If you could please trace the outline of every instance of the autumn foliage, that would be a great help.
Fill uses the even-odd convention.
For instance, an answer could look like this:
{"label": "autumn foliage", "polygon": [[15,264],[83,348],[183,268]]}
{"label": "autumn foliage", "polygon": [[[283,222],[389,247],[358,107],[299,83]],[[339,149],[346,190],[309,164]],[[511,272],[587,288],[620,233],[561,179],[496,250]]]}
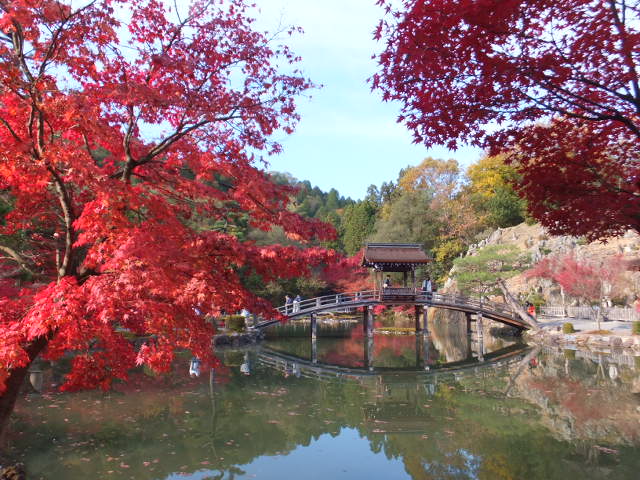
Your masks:
{"label": "autumn foliage", "polygon": [[351,257],[342,257],[333,262],[325,267],[322,272],[322,279],[330,286],[332,290],[339,292],[353,292],[366,291],[375,289],[369,270],[362,266],[363,249]]}
{"label": "autumn foliage", "polygon": [[519,192],[526,197],[530,211],[551,233],[585,235],[592,239],[618,234],[629,228],[640,230],[640,181],[638,139],[640,135],[640,82],[638,75],[640,48],[640,2],[607,0],[404,0],[399,8],[395,2],[378,0],[388,10],[375,35],[385,41],[386,48],[378,58],[380,68],[371,83],[383,93],[385,99],[399,101],[403,106],[399,119],[413,132],[415,141],[431,146],[440,143],[453,149],[466,143],[488,148],[492,154],[502,154],[519,169]]}
{"label": "autumn foliage", "polygon": [[618,256],[605,259],[599,262],[579,259],[573,254],[553,256],[545,257],[526,273],[527,278],[543,278],[553,281],[562,288],[564,292],[582,301],[599,304],[604,297],[610,297],[620,293],[625,288],[625,274],[627,270],[627,265],[624,259]]}
{"label": "autumn foliage", "polygon": [[[261,168],[260,155],[278,152],[281,147],[269,139],[274,132],[290,132],[296,124],[295,98],[312,86],[294,67],[298,60],[288,48],[252,28],[253,21],[243,0],[222,2],[196,1],[187,9],[175,11],[154,0],[132,2],[97,0],[76,8],[54,0],[0,1],[0,206],[9,212],[0,219],[0,389],[3,415],[29,364],[40,354],[52,360],[74,351],[73,369],[64,388],[109,387],[113,377],[125,379],[131,366],[145,364],[158,371],[167,370],[175,349],[188,349],[205,361],[212,361],[211,344],[212,326],[194,311],[194,306],[210,315],[242,308],[272,316],[271,305],[245,290],[241,275],[255,272],[265,280],[302,275],[333,256],[319,248],[259,247],[229,234],[226,227],[242,216],[251,227],[267,230],[278,224],[294,239],[330,238],[334,233],[319,221],[306,221],[286,209],[292,189],[273,184]],[[131,334],[148,338],[138,351],[125,336]],[[203,219],[220,227],[205,229]]]}

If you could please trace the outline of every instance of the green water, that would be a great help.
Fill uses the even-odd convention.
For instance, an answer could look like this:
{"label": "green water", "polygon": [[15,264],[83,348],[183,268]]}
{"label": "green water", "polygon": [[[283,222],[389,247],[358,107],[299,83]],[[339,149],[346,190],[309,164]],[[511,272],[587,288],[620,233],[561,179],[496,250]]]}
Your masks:
{"label": "green water", "polygon": [[[50,386],[43,394],[32,394],[18,404],[8,453],[25,463],[30,479],[335,479],[637,479],[640,475],[640,373],[633,358],[559,351],[537,351],[502,340],[488,340],[483,363],[464,337],[434,336],[425,346],[413,336],[375,337],[372,346],[356,332],[349,338],[319,338],[315,364],[309,338],[271,339],[261,349],[221,352],[225,367],[193,378],[188,375],[189,357],[177,361],[171,374],[160,378],[141,371],[133,374],[131,382],[110,393],[55,394]],[[45,383],[59,380],[55,370],[45,371]]]}

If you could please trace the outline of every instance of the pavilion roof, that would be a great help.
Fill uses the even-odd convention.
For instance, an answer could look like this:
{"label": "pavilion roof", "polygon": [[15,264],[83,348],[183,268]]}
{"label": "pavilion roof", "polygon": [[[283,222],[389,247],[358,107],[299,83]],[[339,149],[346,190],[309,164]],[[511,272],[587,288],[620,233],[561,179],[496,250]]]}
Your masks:
{"label": "pavilion roof", "polygon": [[[369,243],[365,247],[362,263],[363,266],[380,270],[389,271],[403,271],[411,267],[428,263],[432,261],[425,253],[421,244],[391,243]],[[392,269],[397,268],[397,270]]]}

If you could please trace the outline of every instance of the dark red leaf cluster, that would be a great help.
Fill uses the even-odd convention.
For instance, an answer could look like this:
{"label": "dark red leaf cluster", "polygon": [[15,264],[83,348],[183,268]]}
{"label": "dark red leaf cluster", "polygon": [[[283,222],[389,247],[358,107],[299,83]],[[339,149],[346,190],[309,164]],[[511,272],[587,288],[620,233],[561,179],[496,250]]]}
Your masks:
{"label": "dark red leaf cluster", "polygon": [[571,233],[600,238],[639,226],[638,199],[640,195],[637,145],[640,135],[640,84],[639,73],[640,47],[640,1],[588,0],[405,0],[397,11],[389,1],[381,0],[388,12],[375,34],[386,42],[386,48],[378,58],[380,70],[372,79],[372,86],[381,91],[386,100],[398,100],[402,106],[400,120],[412,130],[415,141],[429,145],[442,144],[452,148],[468,143],[490,149],[492,154],[507,153],[519,168],[525,179],[519,189],[528,201],[533,215],[554,233]]}

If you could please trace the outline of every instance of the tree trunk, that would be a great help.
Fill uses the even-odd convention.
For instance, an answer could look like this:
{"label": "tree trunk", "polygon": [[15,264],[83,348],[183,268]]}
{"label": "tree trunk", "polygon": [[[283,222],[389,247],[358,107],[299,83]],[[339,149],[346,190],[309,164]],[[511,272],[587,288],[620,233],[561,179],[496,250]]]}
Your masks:
{"label": "tree trunk", "polygon": [[28,345],[25,350],[29,358],[29,364],[23,367],[11,370],[6,381],[6,390],[0,397],[0,446],[3,446],[9,420],[22,386],[27,375],[29,367],[32,363],[48,344],[50,338],[46,336],[39,338]]}
{"label": "tree trunk", "polygon": [[513,296],[508,290],[504,281],[505,280],[498,280],[498,285],[502,293],[506,303],[515,310],[519,317],[533,329],[538,330],[541,328],[533,316],[528,313]]}

